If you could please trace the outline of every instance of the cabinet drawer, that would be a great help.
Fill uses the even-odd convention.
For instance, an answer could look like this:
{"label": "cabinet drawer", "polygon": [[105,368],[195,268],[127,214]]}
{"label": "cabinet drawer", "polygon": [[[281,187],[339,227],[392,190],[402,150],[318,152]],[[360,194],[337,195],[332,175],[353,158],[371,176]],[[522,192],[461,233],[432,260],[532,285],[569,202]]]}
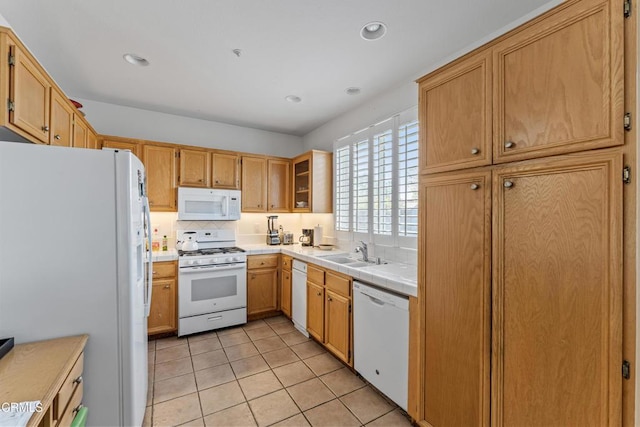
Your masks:
{"label": "cabinet drawer", "polygon": [[175,277],[176,275],[175,262],[155,262],[152,267],[153,271],[153,279],[163,278],[168,277]]}
{"label": "cabinet drawer", "polygon": [[273,255],[263,255],[251,256],[247,257],[247,269],[256,269],[265,268],[278,267],[279,255],[275,254]]}
{"label": "cabinet drawer", "polygon": [[344,276],[333,272],[327,271],[326,273],[325,284],[326,288],[346,297],[350,297],[351,293],[351,278],[348,276]]}
{"label": "cabinet drawer", "polygon": [[325,271],[315,266],[309,265],[308,264],[307,273],[307,280],[318,285],[323,286],[325,278],[324,280]]}
{"label": "cabinet drawer", "polygon": [[292,256],[282,255],[282,269],[285,270],[291,271],[292,267]]}
{"label": "cabinet drawer", "polygon": [[68,403],[75,390],[82,384],[83,360],[83,353],[82,353],[71,370],[60,389],[54,401],[54,414],[53,412],[54,419],[60,420],[60,417],[67,406]]}
{"label": "cabinet drawer", "polygon": [[70,426],[77,413],[80,408],[83,396],[83,385],[81,382],[75,389],[68,406],[61,417],[60,417],[56,426],[59,427],[66,427]]}

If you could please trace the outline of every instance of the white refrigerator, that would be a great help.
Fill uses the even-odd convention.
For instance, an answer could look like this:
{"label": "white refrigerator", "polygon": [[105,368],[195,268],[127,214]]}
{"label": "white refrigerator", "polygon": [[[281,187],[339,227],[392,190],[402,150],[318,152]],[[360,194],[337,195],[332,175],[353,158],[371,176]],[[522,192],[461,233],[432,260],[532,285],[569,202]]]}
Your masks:
{"label": "white refrigerator", "polygon": [[84,361],[84,404],[89,409],[87,426],[141,426],[144,417],[147,389],[147,319],[151,296],[150,257],[146,265],[145,229],[149,224],[144,168],[139,159],[127,151],[77,149],[7,142],[0,142],[0,338],[14,336],[17,343],[81,334],[89,334]]}

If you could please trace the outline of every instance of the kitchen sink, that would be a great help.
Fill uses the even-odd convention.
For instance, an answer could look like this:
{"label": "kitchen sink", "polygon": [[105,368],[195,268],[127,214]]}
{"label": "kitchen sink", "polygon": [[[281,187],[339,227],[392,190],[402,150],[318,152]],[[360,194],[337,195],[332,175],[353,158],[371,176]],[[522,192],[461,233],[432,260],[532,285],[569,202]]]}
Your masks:
{"label": "kitchen sink", "polygon": [[367,262],[361,261],[355,261],[353,262],[345,263],[342,265],[348,266],[346,267],[358,268],[372,266],[373,264]]}
{"label": "kitchen sink", "polygon": [[331,255],[329,256],[322,256],[322,258],[328,261],[334,262],[339,264],[343,264],[361,262],[359,260],[347,257],[343,255]]}

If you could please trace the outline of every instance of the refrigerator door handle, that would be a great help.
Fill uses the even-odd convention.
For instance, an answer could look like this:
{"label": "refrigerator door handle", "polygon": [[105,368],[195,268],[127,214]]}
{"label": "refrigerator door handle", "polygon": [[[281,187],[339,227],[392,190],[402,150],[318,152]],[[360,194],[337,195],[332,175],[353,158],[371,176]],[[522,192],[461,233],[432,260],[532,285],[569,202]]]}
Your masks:
{"label": "refrigerator door handle", "polygon": [[150,210],[148,198],[145,196],[143,196],[143,208],[146,222],[145,229],[147,236],[148,247],[147,250],[147,266],[148,270],[146,275],[147,281],[146,285],[147,287],[146,291],[145,312],[145,317],[149,317],[152,295],[152,275],[153,271],[152,248],[151,223],[150,216]]}

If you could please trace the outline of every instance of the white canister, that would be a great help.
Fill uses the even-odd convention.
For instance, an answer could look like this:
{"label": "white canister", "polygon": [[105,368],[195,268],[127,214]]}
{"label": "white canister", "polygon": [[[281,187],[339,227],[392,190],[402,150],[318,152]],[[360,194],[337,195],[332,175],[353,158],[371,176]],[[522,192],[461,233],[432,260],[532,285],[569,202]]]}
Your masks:
{"label": "white canister", "polygon": [[323,231],[322,226],[318,225],[314,227],[314,236],[313,234],[314,241],[314,245],[317,246],[322,243],[323,243]]}

